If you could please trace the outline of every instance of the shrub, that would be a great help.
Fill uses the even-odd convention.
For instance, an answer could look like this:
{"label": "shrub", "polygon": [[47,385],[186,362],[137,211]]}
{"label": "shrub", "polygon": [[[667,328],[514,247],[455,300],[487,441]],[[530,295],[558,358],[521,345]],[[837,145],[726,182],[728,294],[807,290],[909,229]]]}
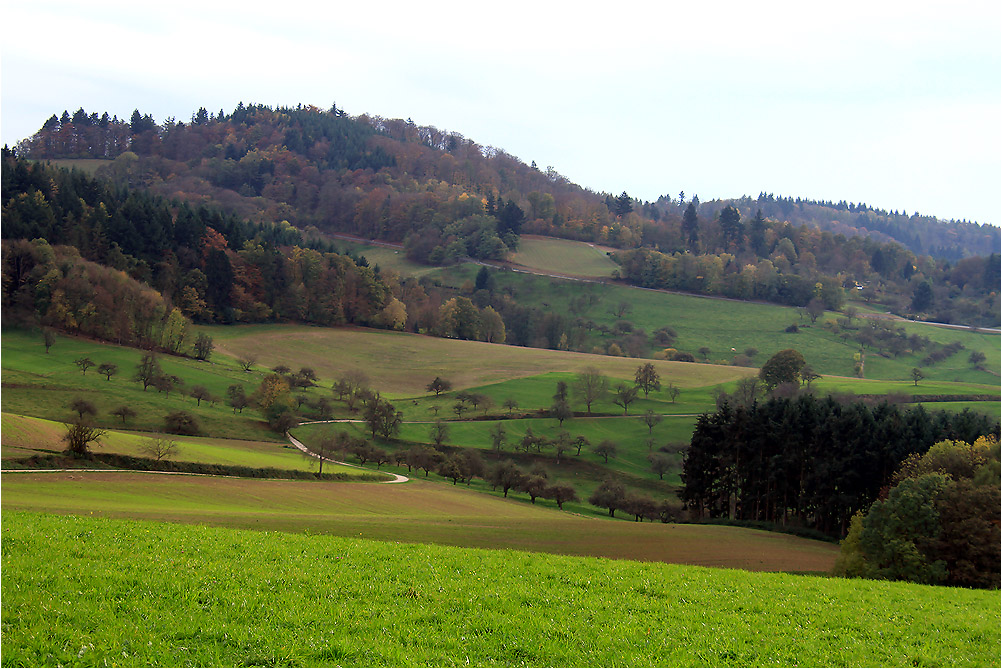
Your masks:
{"label": "shrub", "polygon": [[196,418],[187,411],[179,410],[170,413],[165,417],[164,432],[186,435],[196,435],[200,433],[200,427]]}

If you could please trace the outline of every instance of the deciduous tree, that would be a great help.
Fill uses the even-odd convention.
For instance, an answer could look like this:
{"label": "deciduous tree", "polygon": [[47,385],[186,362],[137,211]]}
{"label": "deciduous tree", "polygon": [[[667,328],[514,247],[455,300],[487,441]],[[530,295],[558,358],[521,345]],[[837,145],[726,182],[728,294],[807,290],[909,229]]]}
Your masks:
{"label": "deciduous tree", "polygon": [[151,437],[143,440],[140,448],[143,453],[158,462],[176,456],[179,452],[179,447],[176,441],[165,437]]}
{"label": "deciduous tree", "polygon": [[618,447],[616,443],[607,439],[601,442],[594,448],[594,452],[598,455],[604,458],[604,462],[607,464],[610,457],[615,457],[618,452]]}
{"label": "deciduous tree", "polygon": [[628,406],[637,399],[638,389],[636,386],[630,386],[622,383],[617,385],[616,389],[611,400],[616,404],[624,408],[624,415],[628,415]]}
{"label": "deciduous tree", "polygon": [[586,405],[587,413],[592,414],[591,408],[593,403],[604,397],[608,390],[609,383],[608,379],[596,367],[589,367],[578,374],[575,384],[575,391]]}
{"label": "deciduous tree", "polygon": [[784,383],[796,383],[799,379],[800,372],[806,363],[802,355],[794,349],[785,349],[772,356],[760,369],[759,377],[770,391]]}
{"label": "deciduous tree", "polygon": [[626,497],[626,492],[624,486],[619,482],[613,479],[607,479],[598,487],[588,499],[589,503],[595,506],[608,509],[610,517],[615,517],[615,513],[616,509],[621,508]]}
{"label": "deciduous tree", "polygon": [[135,417],[137,415],[136,411],[127,406],[123,405],[116,408],[109,413],[122,419],[123,426],[130,419]]}
{"label": "deciduous tree", "polygon": [[652,390],[660,390],[661,387],[660,376],[655,366],[651,363],[646,363],[637,368],[635,375],[635,385],[644,391],[646,398]]}
{"label": "deciduous tree", "polygon": [[427,385],[427,391],[434,392],[437,397],[443,392],[450,391],[452,386],[451,382],[438,376],[437,376]]}
{"label": "deciduous tree", "polygon": [[193,353],[195,358],[199,360],[208,360],[214,348],[213,338],[204,332],[199,332],[196,336],[193,345]]}
{"label": "deciduous tree", "polygon": [[563,503],[580,501],[575,490],[572,486],[564,484],[555,484],[545,488],[541,496],[547,499],[551,499],[557,503],[558,509],[563,510]]}
{"label": "deciduous tree", "polygon": [[90,416],[94,416],[98,413],[96,406],[91,402],[82,398],[75,398],[70,404],[71,410],[77,412],[81,420],[83,419],[85,414]]}
{"label": "deciduous tree", "polygon": [[507,460],[499,463],[489,471],[488,477],[488,481],[496,490],[499,486],[503,491],[505,498],[511,488],[517,488],[525,478],[526,474],[511,461],[511,460]]}
{"label": "deciduous tree", "polygon": [[63,441],[67,442],[67,452],[76,457],[87,457],[90,453],[90,444],[99,442],[100,439],[107,434],[107,430],[95,427],[85,419],[81,418],[71,423],[65,424],[66,429],[66,433],[63,437]]}
{"label": "deciduous tree", "polygon": [[142,383],[144,392],[159,377],[163,375],[159,362],[155,355],[151,353],[143,354],[143,356],[137,366],[136,371],[133,377],[134,381]]}
{"label": "deciduous tree", "polygon": [[443,420],[436,420],[433,424],[429,431],[429,437],[436,447],[441,447],[449,437],[449,431],[448,426]]}

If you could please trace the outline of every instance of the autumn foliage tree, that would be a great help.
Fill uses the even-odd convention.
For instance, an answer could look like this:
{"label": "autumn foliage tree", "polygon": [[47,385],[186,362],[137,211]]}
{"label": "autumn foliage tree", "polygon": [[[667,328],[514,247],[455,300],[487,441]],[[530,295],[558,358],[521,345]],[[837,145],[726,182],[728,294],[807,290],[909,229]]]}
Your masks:
{"label": "autumn foliage tree", "polygon": [[892,487],[885,498],[875,501],[868,511],[855,516],[836,565],[837,574],[967,587],[999,588],[1001,567],[998,511],[1000,503],[999,466],[999,443],[993,436],[970,443],[946,440],[933,445],[926,453],[909,457],[896,474],[897,484]]}

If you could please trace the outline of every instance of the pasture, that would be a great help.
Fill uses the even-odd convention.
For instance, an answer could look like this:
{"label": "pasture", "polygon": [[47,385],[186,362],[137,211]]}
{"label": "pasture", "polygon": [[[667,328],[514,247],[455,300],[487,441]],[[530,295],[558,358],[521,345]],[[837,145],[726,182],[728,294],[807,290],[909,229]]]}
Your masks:
{"label": "pasture", "polygon": [[[144,448],[144,442],[151,437],[162,437],[175,441],[178,451],[170,458],[176,461],[258,468],[269,468],[298,471],[317,471],[317,460],[306,457],[297,449],[288,444],[243,440],[173,435],[161,433],[140,433],[112,430],[91,448],[95,454],[110,453],[138,457],[149,457]],[[0,451],[4,460],[21,459],[35,455],[43,455],[61,452],[65,446],[61,438],[65,432],[63,423],[3,413],[2,418],[3,439]],[[324,473],[358,474],[361,470],[354,467],[325,463]]]}
{"label": "pasture", "polygon": [[[98,411],[98,422],[107,426],[152,431],[163,429],[165,415],[171,411],[184,410],[196,416],[204,433],[212,436],[257,441],[282,441],[280,435],[274,434],[252,409],[236,415],[224,402],[227,386],[235,384],[244,385],[249,395],[263,378],[260,373],[244,372],[233,359],[214,355],[207,361],[164,355],[157,357],[164,373],[180,377],[185,383],[168,394],[157,392],[152,386],[144,391],[142,385],[131,380],[143,352],[136,349],[76,337],[58,336],[49,353],[45,352],[39,335],[19,330],[4,330],[3,337],[2,373],[3,377],[3,412],[64,421],[74,415],[68,407],[74,399],[83,398],[93,403]],[[117,365],[118,371],[109,379],[98,373],[95,367],[84,373],[74,364],[74,360],[87,356],[97,365],[107,362]],[[195,384],[204,386],[220,400],[197,402],[187,394]],[[123,404],[137,412],[135,417],[125,424],[109,413]]]}
{"label": "pasture", "polygon": [[326,328],[284,325],[252,325],[248,326],[218,326],[202,328],[214,337],[218,353],[234,358],[246,355],[257,356],[257,370],[287,363],[290,367],[311,366],[324,380],[333,379],[345,371],[355,369],[364,371],[374,388],[391,398],[407,398],[426,395],[428,383],[438,375],[450,379],[454,388],[471,388],[549,372],[577,373],[592,365],[611,377],[632,381],[637,366],[645,362],[653,362],[663,377],[683,387],[715,385],[755,374],[753,369],[661,361],[648,361],[572,352],[509,346],[482,342],[446,339],[408,333],[356,328]]}
{"label": "pasture", "polygon": [[509,260],[512,264],[542,273],[593,278],[608,278],[618,266],[603,250],[590,243],[532,235],[522,235],[518,251],[510,255]]}
{"label": "pasture", "polygon": [[896,583],[847,580],[517,552],[384,542],[332,537],[5,511],[3,515],[4,665],[373,666],[991,666],[999,662],[999,594]]}
{"label": "pasture", "polygon": [[[494,272],[498,289],[511,295],[519,303],[593,321],[597,325],[612,328],[620,321],[627,321],[649,335],[660,328],[671,327],[678,335],[674,348],[691,353],[700,360],[699,348],[709,348],[708,362],[725,365],[747,349],[756,349],[750,363],[759,367],[774,353],[789,347],[800,351],[811,366],[821,375],[854,376],[854,356],[860,345],[852,340],[845,341],[822,325],[827,321],[835,321],[840,315],[829,311],[813,325],[801,309],[769,303],[757,303],[644,289],[619,283],[575,281],[508,271]],[[932,325],[891,321],[909,334],[918,334],[942,345],[958,341],[966,347],[945,360],[929,366],[922,365],[923,353],[884,357],[872,351],[866,351],[865,376],[870,379],[909,380],[912,368],[921,367],[928,380],[982,384],[998,386],[999,378],[997,371],[1002,363],[998,334],[943,328]],[[440,277],[444,284],[458,289],[474,279],[478,268],[469,264],[442,270]],[[607,346],[617,337],[595,331],[589,334],[587,346]],[[967,360],[972,350],[985,353],[984,370],[975,369]],[[786,332],[787,326],[798,325],[798,332]],[[650,355],[665,347],[651,345]]]}

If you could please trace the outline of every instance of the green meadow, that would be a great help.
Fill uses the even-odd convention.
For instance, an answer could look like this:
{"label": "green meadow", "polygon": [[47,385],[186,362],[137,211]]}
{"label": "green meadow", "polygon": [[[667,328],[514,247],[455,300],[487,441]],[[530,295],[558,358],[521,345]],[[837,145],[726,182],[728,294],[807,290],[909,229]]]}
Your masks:
{"label": "green meadow", "polygon": [[[726,365],[747,349],[755,349],[758,353],[750,358],[756,368],[778,351],[789,348],[799,350],[815,371],[823,375],[854,376],[854,355],[859,349],[858,343],[843,340],[822,326],[825,320],[837,320],[840,314],[830,312],[813,324],[796,308],[767,303],[748,302],[650,290],[609,282],[582,282],[508,271],[499,271],[494,273],[498,289],[511,293],[517,302],[571,315],[571,301],[577,299],[581,305],[577,316],[611,328],[619,321],[626,320],[649,335],[661,327],[671,327],[678,335],[674,348],[692,353],[699,359],[698,349],[710,348],[708,362]],[[884,357],[870,350],[866,355],[865,377],[870,379],[911,380],[911,369],[921,366],[927,379],[999,386],[998,370],[1002,364],[998,334],[899,321],[892,321],[908,333],[926,336],[941,345],[958,341],[966,347],[943,361],[927,367],[921,364],[924,353]],[[445,269],[438,275],[443,284],[458,288],[475,278],[478,266],[468,264]],[[608,346],[616,337],[592,331],[588,345]],[[974,369],[967,360],[972,350],[986,354],[984,370]],[[622,317],[614,314],[622,304],[628,306]],[[797,324],[799,332],[786,332],[786,327]],[[581,295],[590,296],[588,302],[580,303]],[[652,353],[663,347],[651,347]]]}
{"label": "green meadow", "polygon": [[523,235],[520,241],[518,250],[509,259],[512,264],[542,272],[581,277],[602,278],[609,277],[618,266],[603,250],[590,243],[531,235]]}
{"label": "green meadow", "polygon": [[[144,442],[152,437],[161,437],[175,441],[178,451],[171,459],[188,462],[300,471],[318,471],[317,462],[289,444],[231,439],[184,436],[161,433],[140,433],[111,430],[91,449],[97,454],[110,453],[138,457],[150,457],[144,450]],[[64,429],[62,423],[4,413],[2,417],[3,442],[0,451],[4,460],[21,459],[35,455],[47,455],[61,452],[65,445],[61,439]],[[328,463],[324,465],[324,473],[359,474],[358,468]]]}
{"label": "green meadow", "polygon": [[[158,359],[165,373],[180,377],[186,384],[167,395],[151,387],[144,391],[141,384],[130,380],[143,353],[136,349],[75,337],[59,336],[47,355],[38,334],[17,330],[4,330],[3,335],[2,376],[3,377],[3,412],[63,421],[73,416],[68,406],[74,399],[81,398],[91,401],[99,411],[98,422],[107,426],[152,431],[162,430],[165,415],[171,411],[185,410],[196,416],[204,433],[213,436],[259,441],[282,441],[280,435],[274,434],[252,409],[237,415],[224,401],[198,403],[187,394],[194,385],[203,385],[215,396],[225,399],[227,386],[239,383],[245,385],[248,395],[260,382],[262,374],[244,372],[233,359],[215,355],[207,362],[186,358],[162,355]],[[107,362],[118,365],[118,372],[109,379],[92,368],[84,374],[73,362],[80,357],[89,357],[97,365]],[[131,407],[138,415],[124,426],[109,413],[122,404]]]}
{"label": "green meadow", "polygon": [[881,582],[844,580],[520,552],[449,547],[122,520],[3,512],[3,595],[4,605],[2,663],[6,666],[253,666],[990,666],[998,664],[1000,611],[998,593]]}

